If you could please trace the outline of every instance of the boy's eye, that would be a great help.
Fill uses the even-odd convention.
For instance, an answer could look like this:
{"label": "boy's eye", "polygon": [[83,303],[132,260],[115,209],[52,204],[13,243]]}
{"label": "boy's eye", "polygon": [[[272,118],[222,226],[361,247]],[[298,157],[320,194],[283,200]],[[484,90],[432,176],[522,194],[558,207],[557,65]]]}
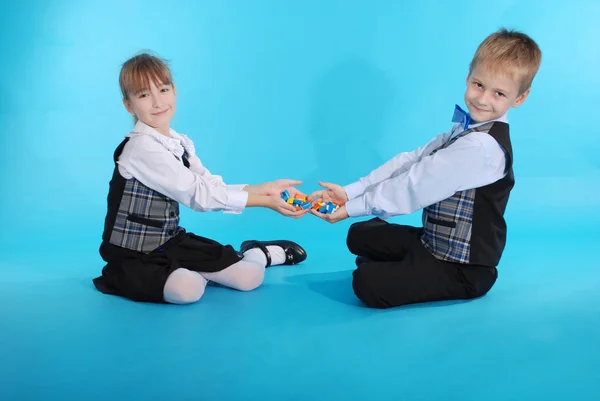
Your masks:
{"label": "boy's eye", "polygon": [[501,92],[496,92],[497,95],[501,97],[505,97],[505,94]]}
{"label": "boy's eye", "polygon": [[482,84],[478,82],[474,82],[475,85],[479,88],[483,87],[483,85]]}

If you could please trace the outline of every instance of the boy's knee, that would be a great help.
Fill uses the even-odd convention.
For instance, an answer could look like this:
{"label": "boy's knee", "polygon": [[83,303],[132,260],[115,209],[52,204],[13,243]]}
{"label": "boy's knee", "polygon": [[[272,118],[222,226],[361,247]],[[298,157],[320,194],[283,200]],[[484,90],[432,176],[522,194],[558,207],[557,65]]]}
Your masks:
{"label": "boy's knee", "polygon": [[350,252],[354,254],[359,254],[361,249],[364,247],[365,229],[365,222],[358,222],[352,224],[349,229],[347,235],[346,244]]}
{"label": "boy's knee", "polygon": [[347,235],[346,244],[351,253],[358,255],[363,253],[366,244],[372,242],[373,235],[378,232],[379,229],[388,225],[389,223],[379,218],[376,217],[369,220],[353,223],[350,227]]}
{"label": "boy's knee", "polygon": [[483,271],[477,273],[476,279],[471,279],[468,286],[466,298],[472,299],[482,297],[488,293],[492,288],[497,280],[498,274],[496,267],[479,268]]}
{"label": "boy's knee", "polygon": [[188,304],[197,302],[203,295],[205,290],[206,282],[199,274],[185,269],[180,268],[173,272],[168,278],[163,291],[164,300],[168,303],[177,304]]}
{"label": "boy's knee", "polygon": [[358,267],[353,273],[353,279],[352,284],[353,290],[358,299],[362,301],[367,306],[373,308],[379,308],[381,309],[389,307],[381,300],[380,295],[377,290],[376,284],[373,279],[373,277],[370,273],[369,269],[365,267]]}

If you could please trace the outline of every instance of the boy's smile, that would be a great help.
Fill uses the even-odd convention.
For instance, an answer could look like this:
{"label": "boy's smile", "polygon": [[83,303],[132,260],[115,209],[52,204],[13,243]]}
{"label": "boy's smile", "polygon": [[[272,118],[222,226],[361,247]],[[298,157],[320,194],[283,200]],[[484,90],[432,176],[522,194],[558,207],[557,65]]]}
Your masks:
{"label": "boy's smile", "polygon": [[519,83],[511,77],[492,72],[482,66],[477,66],[467,78],[466,82],[467,88],[464,96],[464,100],[471,116],[476,122],[484,122],[496,119],[506,114],[511,107],[518,107],[524,102],[529,93],[529,89],[519,96]]}

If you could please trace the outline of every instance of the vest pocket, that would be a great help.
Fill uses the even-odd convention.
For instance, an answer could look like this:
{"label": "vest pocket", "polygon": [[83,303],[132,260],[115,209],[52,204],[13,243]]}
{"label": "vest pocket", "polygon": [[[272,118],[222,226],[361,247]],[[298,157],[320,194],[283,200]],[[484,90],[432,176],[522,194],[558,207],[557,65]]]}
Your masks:
{"label": "vest pocket", "polygon": [[446,227],[455,228],[456,226],[456,222],[452,221],[447,221],[433,218],[429,216],[427,218],[427,222],[432,224]]}
{"label": "vest pocket", "polygon": [[149,219],[138,215],[131,214],[127,216],[127,220],[132,221],[132,222],[153,227],[158,228],[163,228],[165,223],[161,221]]}

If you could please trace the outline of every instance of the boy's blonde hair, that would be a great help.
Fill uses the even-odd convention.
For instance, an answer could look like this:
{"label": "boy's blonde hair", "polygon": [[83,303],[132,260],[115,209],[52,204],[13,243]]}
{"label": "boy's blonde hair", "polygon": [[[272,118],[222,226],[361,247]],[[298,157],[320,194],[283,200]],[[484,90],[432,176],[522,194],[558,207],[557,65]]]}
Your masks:
{"label": "boy's blonde hair", "polygon": [[512,78],[520,81],[520,85],[519,96],[529,89],[541,63],[541,51],[536,42],[527,35],[518,31],[502,28],[487,37],[479,46],[469,66],[469,76],[476,67],[481,65],[487,70],[493,73],[498,73],[511,76]]}
{"label": "boy's blonde hair", "polygon": [[120,71],[119,82],[122,95],[124,100],[129,100],[131,95],[150,87],[150,79],[154,84],[158,86],[162,84],[167,85],[173,85],[172,75],[166,61],[157,56],[146,53],[141,53],[131,58],[124,63]]}

